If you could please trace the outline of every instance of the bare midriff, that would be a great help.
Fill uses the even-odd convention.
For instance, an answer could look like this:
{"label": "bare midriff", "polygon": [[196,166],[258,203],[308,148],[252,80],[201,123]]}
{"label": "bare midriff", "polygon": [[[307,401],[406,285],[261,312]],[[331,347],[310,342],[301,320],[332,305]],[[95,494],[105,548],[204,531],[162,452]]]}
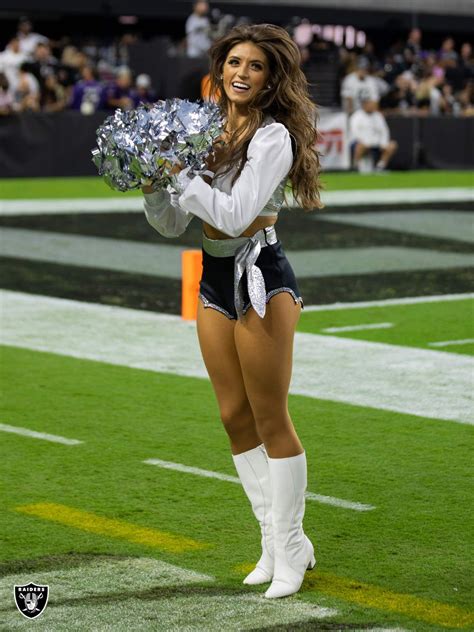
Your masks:
{"label": "bare midriff", "polygon": [[[271,226],[275,224],[278,218],[277,216],[266,216],[264,217],[257,217],[240,236],[250,237],[263,228]],[[203,222],[203,229],[206,236],[211,239],[231,239],[232,237],[216,229],[206,222]]]}

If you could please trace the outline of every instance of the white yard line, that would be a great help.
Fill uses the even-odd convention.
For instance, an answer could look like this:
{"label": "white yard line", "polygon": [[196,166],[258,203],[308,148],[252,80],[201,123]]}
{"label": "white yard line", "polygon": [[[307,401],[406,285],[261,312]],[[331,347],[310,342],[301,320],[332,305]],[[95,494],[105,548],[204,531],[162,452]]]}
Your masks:
{"label": "white yard line", "polygon": [[331,327],[322,329],[321,331],[327,333],[332,333],[354,331],[359,331],[377,329],[385,329],[393,327],[393,323],[374,323],[372,324],[365,324],[349,326],[335,327]]}
{"label": "white yard line", "polygon": [[[156,466],[163,468],[191,474],[204,477],[216,479],[237,484],[241,484],[240,479],[237,477],[224,474],[218,472],[210,471],[199,468],[153,458],[145,460],[144,463]],[[350,501],[334,497],[307,492],[306,497],[307,500],[315,501],[320,503],[357,511],[369,511],[375,509],[373,505]]]}
{"label": "white yard line", "polygon": [[67,445],[75,445],[82,444],[83,441],[71,439],[56,435],[34,431],[26,428],[0,423],[0,431],[6,432],[28,437],[47,441]]}
{"label": "white yard line", "polygon": [[313,311],[326,311],[346,309],[356,309],[370,307],[383,307],[393,305],[404,305],[419,304],[435,302],[453,301],[470,299],[474,298],[474,293],[463,293],[459,294],[433,295],[430,296],[410,297],[378,300],[372,301],[349,302],[347,303],[339,302],[331,304],[315,305],[309,305],[304,307],[304,312]]}
{"label": "white yard line", "polygon": [[[468,356],[441,351],[385,344],[334,336],[297,333],[295,338],[294,369],[290,392],[294,394],[423,417],[473,424],[472,379],[474,360]],[[137,310],[7,291],[0,293],[2,308],[2,324],[0,340],[3,344],[153,371],[208,379],[200,353],[194,322],[183,321],[178,317]]]}
{"label": "white yard line", "polygon": [[472,343],[474,342],[474,338],[467,338],[469,339],[453,340],[447,341],[429,342],[428,344],[429,346],[438,347],[444,347],[454,345],[460,345]]}
{"label": "white yard line", "polygon": [[[403,203],[469,201],[474,199],[473,189],[469,187],[449,187],[447,188],[417,188],[327,191],[322,191],[322,199],[328,208],[337,206],[374,205]],[[139,212],[143,211],[143,196],[129,197],[131,196],[118,197],[47,199],[22,199],[18,200],[0,199],[0,215],[24,215],[78,213],[92,213]],[[289,196],[290,205],[294,204]]]}

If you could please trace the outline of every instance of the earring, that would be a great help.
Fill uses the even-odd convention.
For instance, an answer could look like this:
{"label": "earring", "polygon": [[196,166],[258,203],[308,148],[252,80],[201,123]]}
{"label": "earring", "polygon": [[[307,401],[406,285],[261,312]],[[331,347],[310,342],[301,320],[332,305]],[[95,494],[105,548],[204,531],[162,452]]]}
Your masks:
{"label": "earring", "polygon": [[271,87],[271,84],[267,84],[267,89],[271,89],[272,85]]}

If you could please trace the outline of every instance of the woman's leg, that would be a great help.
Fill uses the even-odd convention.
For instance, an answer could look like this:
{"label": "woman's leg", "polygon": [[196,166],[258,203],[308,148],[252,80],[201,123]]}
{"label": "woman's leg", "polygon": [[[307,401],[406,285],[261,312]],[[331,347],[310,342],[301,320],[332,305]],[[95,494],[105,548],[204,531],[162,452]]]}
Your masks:
{"label": "woman's leg", "polygon": [[263,442],[258,435],[251,408],[247,397],[238,356],[235,346],[234,335],[235,321],[229,319],[218,311],[211,308],[205,308],[199,300],[197,318],[197,333],[202,354],[219,406],[221,418],[230,441],[232,453],[235,455],[254,448]]}
{"label": "woman's leg", "polygon": [[303,524],[307,478],[306,456],[288,413],[287,400],[291,376],[294,333],[301,308],[288,293],[281,293],[274,296],[268,304],[265,317],[261,320],[252,308],[235,328],[235,337],[246,390],[256,423],[257,429],[267,448],[272,495],[272,528],[274,551],[274,570],[272,584],[264,595],[268,598],[278,598],[293,594],[300,589],[306,569],[315,566],[313,545],[303,532]]}
{"label": "woman's leg", "polygon": [[272,297],[267,306],[265,317],[261,319],[251,307],[242,320],[235,324],[235,342],[246,391],[256,424],[257,431],[264,443],[269,456],[273,458],[291,457],[302,453],[303,449],[295,430],[288,411],[288,394],[291,377],[294,333],[301,309],[300,305],[296,305],[290,293],[283,292]]}
{"label": "woman's leg", "polygon": [[255,568],[243,581],[247,584],[261,584],[272,580],[274,567],[271,510],[272,502],[267,455],[256,430],[255,422],[245,389],[234,339],[235,321],[229,320],[226,316],[211,308],[205,309],[199,301],[198,308],[197,325],[198,335],[202,353],[219,405],[221,417],[229,437],[235,466],[245,492],[251,504],[253,512],[260,525],[261,535],[262,554]]}

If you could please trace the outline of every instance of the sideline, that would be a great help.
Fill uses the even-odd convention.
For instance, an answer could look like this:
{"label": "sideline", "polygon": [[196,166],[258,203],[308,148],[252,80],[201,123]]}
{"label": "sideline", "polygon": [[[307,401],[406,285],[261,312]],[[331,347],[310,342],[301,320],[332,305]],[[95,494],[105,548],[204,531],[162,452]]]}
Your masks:
{"label": "sideline", "polygon": [[[294,368],[290,393],[320,399],[385,410],[427,418],[473,424],[472,381],[474,359],[464,355],[428,349],[421,349],[340,337],[297,332],[295,337]],[[209,379],[200,354],[195,324],[178,317],[131,309],[8,291],[2,291],[0,295],[2,304],[2,324],[0,342],[6,345],[158,372]]]}
{"label": "sideline", "polygon": [[[322,191],[322,200],[327,207],[368,206],[374,205],[440,202],[465,202],[472,201],[474,196],[472,188],[468,187],[373,189],[364,190]],[[71,213],[75,214],[90,213],[143,212],[143,201],[142,196],[131,197],[42,199],[24,199],[18,200],[0,199],[0,215],[26,215]],[[291,196],[289,196],[290,206],[294,206]]]}

